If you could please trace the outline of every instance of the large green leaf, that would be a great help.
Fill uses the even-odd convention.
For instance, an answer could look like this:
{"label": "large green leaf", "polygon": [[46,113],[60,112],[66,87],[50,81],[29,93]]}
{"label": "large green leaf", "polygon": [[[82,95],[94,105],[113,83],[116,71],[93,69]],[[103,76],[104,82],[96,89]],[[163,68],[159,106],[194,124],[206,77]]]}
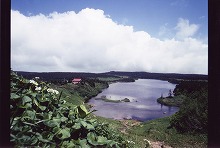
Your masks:
{"label": "large green leaf", "polygon": [[10,96],[11,99],[17,99],[21,97],[15,93],[11,93]]}
{"label": "large green leaf", "polygon": [[53,120],[45,121],[43,122],[46,126],[53,127],[57,126],[58,128],[60,126],[61,120],[56,118],[51,119]]}
{"label": "large green leaf", "polygon": [[80,143],[81,148],[89,148],[91,147],[87,144],[87,140],[85,139],[81,140],[79,140],[79,145]]}
{"label": "large green leaf", "polygon": [[54,127],[52,131],[54,131],[52,132],[56,134],[62,129],[60,127]]}
{"label": "large green leaf", "polygon": [[50,120],[52,116],[52,112],[51,111],[47,113],[44,113],[43,115],[43,119],[46,120]]}
{"label": "large green leaf", "polygon": [[74,129],[80,129],[81,128],[81,124],[80,123],[76,123],[71,127]]}
{"label": "large green leaf", "polygon": [[108,140],[107,142],[107,146],[108,144],[111,148],[112,147],[114,146],[119,148],[119,147],[116,142],[112,140]]}
{"label": "large green leaf", "polygon": [[40,133],[36,133],[37,136],[38,134],[38,138],[41,142],[45,142],[46,143],[51,141],[54,135],[55,134],[51,134],[53,133],[47,131],[43,131],[40,135]]}
{"label": "large green leaf", "polygon": [[64,122],[68,120],[69,119],[65,117],[61,117],[61,122]]}
{"label": "large green leaf", "polygon": [[35,105],[41,109],[43,112],[46,108],[46,107],[39,104],[39,102],[35,99],[33,99]]}
{"label": "large green leaf", "polygon": [[34,92],[33,91],[30,95],[35,98],[37,95],[38,94]]}
{"label": "large green leaf", "polygon": [[34,104],[38,107],[40,106],[40,105],[36,99],[33,99]]}
{"label": "large green leaf", "polygon": [[43,112],[46,108],[45,106],[40,106],[42,105],[38,106]]}
{"label": "large green leaf", "polygon": [[25,95],[24,97],[23,95],[22,101],[22,105],[25,105],[25,103],[32,102],[32,100],[29,96]]}
{"label": "large green leaf", "polygon": [[98,144],[101,145],[107,144],[108,141],[106,137],[100,136],[98,136],[97,139]]}
{"label": "large green leaf", "polygon": [[61,147],[70,148],[74,148],[76,145],[75,146],[74,141],[64,141],[61,146]]}
{"label": "large green leaf", "polygon": [[63,129],[62,129],[58,132],[57,137],[62,140],[70,137],[71,136],[70,133],[70,128],[65,128]]}
{"label": "large green leaf", "polygon": [[37,136],[33,136],[30,141],[30,145],[35,145],[38,141],[38,140]]}
{"label": "large green leaf", "polygon": [[80,122],[86,129],[93,130],[94,128],[94,126],[93,125],[82,120]]}
{"label": "large green leaf", "polygon": [[18,138],[19,143],[28,144],[30,145],[31,139],[31,137],[26,135],[22,135],[22,136]]}
{"label": "large green leaf", "polygon": [[91,124],[87,123],[87,129],[90,130],[95,130],[94,126]]}
{"label": "large green leaf", "polygon": [[24,105],[21,104],[17,106],[20,108],[24,108],[22,109],[31,108],[32,107],[32,103],[27,103]]}
{"label": "large green leaf", "polygon": [[87,127],[87,123],[85,121],[81,120],[80,123],[85,127]]}
{"label": "large green leaf", "polygon": [[80,105],[78,108],[79,115],[81,118],[85,118],[89,113],[84,105]]}
{"label": "large green leaf", "polygon": [[87,139],[89,143],[96,146],[97,144],[98,146],[98,142],[96,140],[96,135],[93,133],[91,132],[87,134]]}
{"label": "large green leaf", "polygon": [[[25,113],[23,114],[23,118],[29,119],[29,123],[32,120],[32,121],[35,120],[36,116],[35,116],[36,112],[31,110],[26,110]],[[32,122],[32,123],[34,123]]]}

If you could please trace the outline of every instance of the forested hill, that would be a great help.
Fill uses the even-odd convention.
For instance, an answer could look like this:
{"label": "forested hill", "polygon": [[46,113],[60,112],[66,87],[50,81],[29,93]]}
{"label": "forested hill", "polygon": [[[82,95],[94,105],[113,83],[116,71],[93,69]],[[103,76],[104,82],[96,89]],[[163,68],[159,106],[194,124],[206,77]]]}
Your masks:
{"label": "forested hill", "polygon": [[136,79],[140,78],[145,79],[152,79],[167,80],[171,81],[176,79],[191,80],[208,80],[208,75],[192,74],[185,74],[165,73],[160,73],[140,72],[130,72],[114,71],[103,73],[91,73],[71,72],[28,72],[16,71],[17,74],[22,76],[28,79],[31,79],[35,77],[39,77],[43,80],[47,81],[54,80],[64,80],[62,79],[70,80],[73,78],[79,77],[80,78],[89,78],[108,77],[118,77],[125,76]]}
{"label": "forested hill", "polygon": [[[17,74],[23,76],[24,78],[31,79],[35,77],[39,77],[43,80],[47,81],[52,80],[64,80],[62,79],[70,80],[74,78],[92,78],[105,77],[109,77],[109,76],[105,74],[91,73],[72,72],[27,72],[19,71],[15,71]],[[117,76],[111,76],[114,77],[119,77]]]}
{"label": "forested hill", "polygon": [[110,71],[112,72],[102,73],[105,74],[119,76],[126,76],[134,78],[151,79],[168,80],[172,79],[176,79],[193,80],[208,80],[208,75],[194,74],[185,74],[169,73],[158,73],[142,72],[126,72],[114,71]]}

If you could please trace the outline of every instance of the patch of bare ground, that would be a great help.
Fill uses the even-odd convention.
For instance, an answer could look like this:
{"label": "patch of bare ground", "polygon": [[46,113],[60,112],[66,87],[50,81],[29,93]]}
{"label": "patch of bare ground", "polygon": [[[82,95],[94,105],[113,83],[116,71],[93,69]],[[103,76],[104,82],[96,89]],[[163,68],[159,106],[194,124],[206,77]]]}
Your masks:
{"label": "patch of bare ground", "polygon": [[134,126],[136,126],[140,124],[141,122],[136,120],[132,120],[126,119],[124,120],[120,120],[122,127],[119,128],[120,131],[125,134],[129,134],[125,131],[128,129]]}
{"label": "patch of bare ground", "polygon": [[[122,125],[119,129],[120,132],[127,135],[128,134],[130,134],[126,131],[129,129],[135,126],[137,126],[141,124],[142,122],[135,120],[123,119],[125,120],[120,120],[121,124]],[[152,148],[172,148],[171,146],[165,145],[165,144],[164,142],[156,141],[152,141],[145,139],[143,140],[146,141],[149,143],[149,147]]]}
{"label": "patch of bare ground", "polygon": [[149,141],[148,139],[148,142],[150,146],[150,148],[172,148],[172,147],[164,144],[164,142],[156,141]]}

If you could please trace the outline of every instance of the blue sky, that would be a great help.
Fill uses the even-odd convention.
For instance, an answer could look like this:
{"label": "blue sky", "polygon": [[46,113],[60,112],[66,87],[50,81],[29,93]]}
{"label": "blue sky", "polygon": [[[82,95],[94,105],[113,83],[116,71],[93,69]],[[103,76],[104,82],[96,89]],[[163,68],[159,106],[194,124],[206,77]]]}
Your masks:
{"label": "blue sky", "polygon": [[[136,1],[132,0],[70,0],[46,0],[42,1],[38,0],[11,0],[12,20],[16,17],[34,18],[30,20],[32,20],[41,14],[47,20],[52,13],[57,11],[53,18],[56,23],[55,15],[66,14],[68,11],[76,14],[68,14],[68,16],[78,14],[81,12],[87,14],[86,18],[91,17],[96,17],[96,15],[100,15],[100,20],[106,21],[104,24],[111,21],[115,24],[111,27],[116,26],[123,26],[122,30],[126,28],[132,27],[131,32],[131,38],[135,43],[131,45],[135,47],[136,52],[130,50],[124,51],[130,45],[125,44],[130,41],[126,40],[123,45],[115,42],[113,46],[112,43],[113,38],[106,38],[108,46],[98,45],[96,41],[92,42],[93,38],[89,42],[95,46],[90,48],[96,48],[96,45],[104,48],[96,50],[108,54],[110,49],[107,49],[111,44],[112,48],[111,53],[113,57],[116,53],[113,49],[117,47],[124,48],[123,51],[117,52],[117,55],[129,51],[127,57],[135,54],[136,59],[134,59],[126,64],[122,63],[118,67],[114,64],[110,65],[109,68],[102,68],[102,64],[95,67],[89,63],[82,65],[80,64],[80,60],[75,60],[79,63],[75,65],[68,65],[69,68],[59,69],[54,68],[50,69],[44,68],[40,68],[39,62],[28,61],[31,63],[38,64],[31,69],[28,63],[23,63],[24,67],[14,64],[20,62],[16,56],[12,60],[12,67],[16,70],[39,71],[43,70],[56,71],[78,71],[91,71],[95,72],[113,70],[145,71],[158,72],[196,73],[203,73],[207,74],[207,64],[203,67],[193,69],[191,64],[196,62],[189,58],[194,54],[198,53],[198,58],[195,67],[207,62],[207,52],[208,28],[208,0],[140,0]],[[154,64],[158,62],[149,59],[150,64],[142,65],[149,62],[144,60],[137,61],[143,57],[139,57],[143,51],[150,52],[156,58],[162,57],[165,54],[158,55],[158,52],[162,53],[166,50],[168,53],[173,51],[173,46],[177,46],[176,48],[186,47],[191,49],[184,54],[184,48],[179,51],[187,61],[180,59],[176,59],[176,62],[183,63],[182,70],[180,68],[172,69],[168,66],[172,63],[168,63],[163,67]],[[24,34],[22,36],[22,32],[15,31],[19,25],[14,30],[12,23],[12,54],[18,53],[13,51],[17,51],[22,47],[16,44]],[[152,44],[149,44],[153,41],[157,40],[161,45],[156,53]],[[141,37],[144,32],[151,37],[143,42]],[[206,49],[201,51],[202,55],[200,55],[198,50],[199,46]],[[146,45],[150,45],[153,51],[150,49],[142,49]],[[87,32],[81,32],[82,36],[88,37]],[[30,45],[24,39],[22,44]],[[61,62],[64,60],[57,57],[55,59]],[[100,28],[93,27],[94,30],[100,31]],[[206,60],[199,61],[203,55]],[[99,33],[101,39],[106,37]],[[77,43],[81,43],[86,42],[81,40]],[[108,62],[114,61],[111,57]],[[98,61],[94,61],[94,64],[100,63]],[[19,15],[13,15],[16,11]],[[76,49],[70,49],[74,53]],[[83,67],[85,68],[78,68],[77,65]],[[107,30],[111,30],[113,28],[106,28]],[[115,33],[119,33],[125,34],[120,31]],[[168,47],[165,48],[161,47],[163,45]],[[73,16],[68,18],[73,20]],[[91,19],[90,19],[86,23],[90,23]],[[27,55],[23,54],[20,58]],[[74,37],[74,30],[73,32],[72,37]],[[99,22],[98,20],[94,20],[95,22]],[[31,24],[32,23],[27,23],[24,25]],[[137,38],[135,34],[139,34]],[[32,47],[27,51],[31,51]],[[67,62],[63,61],[63,65]],[[36,26],[32,25],[33,29]],[[84,9],[89,8],[88,11]],[[139,45],[141,49],[138,50]],[[130,32],[128,30],[124,32]],[[187,46],[189,43],[191,46]],[[46,50],[38,48],[40,50]],[[139,66],[138,63],[142,63]],[[128,66],[132,64],[134,66]]]}
{"label": "blue sky", "polygon": [[135,30],[143,30],[148,32],[153,36],[158,36],[158,34],[160,27],[165,25],[170,28],[175,27],[178,18],[188,19],[191,23],[200,24],[200,36],[203,37],[207,36],[208,32],[208,0],[140,0],[136,1],[132,0],[86,0],[46,0],[42,1],[38,0],[12,0],[11,8],[14,10],[18,10],[22,13],[26,15],[35,15],[40,13],[44,14],[48,14],[55,11],[61,13],[68,11],[73,11],[78,12],[85,8],[91,8],[104,10],[105,14],[110,16],[114,21],[127,25],[133,25]]}

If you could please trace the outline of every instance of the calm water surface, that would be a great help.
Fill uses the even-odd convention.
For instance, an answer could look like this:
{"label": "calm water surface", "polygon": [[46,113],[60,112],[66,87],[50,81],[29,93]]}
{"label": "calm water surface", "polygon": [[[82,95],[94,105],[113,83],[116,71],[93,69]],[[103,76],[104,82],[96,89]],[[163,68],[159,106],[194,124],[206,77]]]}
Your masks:
{"label": "calm water surface", "polygon": [[[145,121],[172,115],[180,109],[177,107],[170,107],[164,106],[156,102],[162,93],[164,97],[168,95],[170,88],[172,91],[175,87],[175,84],[172,84],[166,81],[157,80],[149,79],[139,79],[134,82],[125,83],[121,82],[110,84],[109,88],[106,89],[95,97],[89,100],[89,104],[93,105],[93,109],[98,110],[93,114],[100,116],[108,118],[119,119],[133,119],[141,121]],[[127,98],[132,102],[122,102],[118,103],[106,102],[102,100],[97,100],[94,98],[101,98],[101,96],[106,96],[106,98],[114,100],[121,100]]]}

